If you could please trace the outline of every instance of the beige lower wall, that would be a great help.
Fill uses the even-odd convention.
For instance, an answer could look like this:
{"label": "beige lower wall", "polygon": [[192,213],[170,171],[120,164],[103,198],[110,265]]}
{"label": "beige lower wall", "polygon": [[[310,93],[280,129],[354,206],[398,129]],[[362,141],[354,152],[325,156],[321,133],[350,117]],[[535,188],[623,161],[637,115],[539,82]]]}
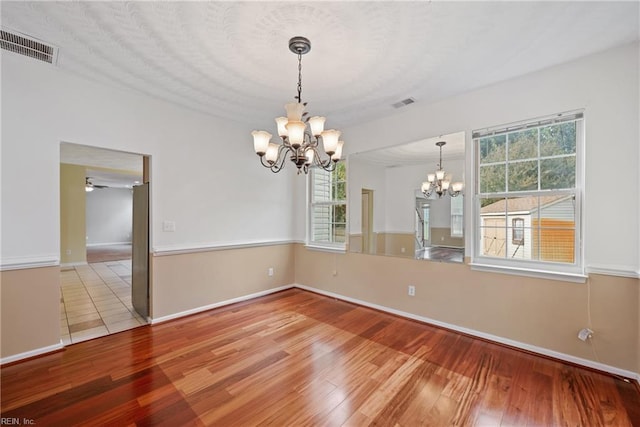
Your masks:
{"label": "beige lower wall", "polygon": [[460,248],[464,247],[464,238],[451,237],[451,228],[437,228],[433,227],[430,231],[431,231],[431,246],[443,246],[456,247]]}
{"label": "beige lower wall", "polygon": [[[380,232],[374,234],[376,241],[376,254],[381,255],[394,256],[408,258],[413,258],[415,255],[415,235],[412,233],[388,233]],[[433,246],[443,246],[464,248],[464,238],[451,238],[449,228],[431,228]],[[354,253],[362,253],[362,235],[350,234],[347,250]]]}
{"label": "beige lower wall", "polygon": [[[152,290],[151,315],[154,319],[172,315],[228,300],[294,283],[294,244],[284,244],[270,246],[191,253],[172,255],[154,256],[152,260],[152,271],[153,283]],[[271,266],[274,270],[274,275],[270,278],[267,271]]]}
{"label": "beige lower wall", "polygon": [[1,315],[0,357],[4,358],[60,344],[60,267],[41,267],[0,272],[0,300]]}
{"label": "beige lower wall", "polygon": [[[640,280],[592,274],[587,284],[581,284],[473,271],[465,264],[445,263],[351,253],[339,254],[308,250],[303,245],[284,244],[271,246],[158,256],[152,258],[152,318],[170,316],[220,302],[296,283],[458,326],[590,360],[596,360],[590,345],[576,339],[577,331],[588,324],[587,308],[588,291],[591,291],[591,314],[599,362],[628,371],[640,372]],[[44,267],[0,272],[1,324],[1,357],[5,358],[59,344],[59,267]],[[407,297],[408,284],[416,285],[416,297]],[[269,267],[274,267],[274,277],[268,277]]]}
{"label": "beige lower wall", "polygon": [[383,235],[382,244],[377,247],[384,250],[384,255],[410,258],[414,258],[415,254],[415,235],[412,233],[384,233],[384,235],[380,234],[378,235],[379,239]]}
{"label": "beige lower wall", "polygon": [[[595,334],[593,340],[601,363],[633,372],[640,372],[638,344],[640,329],[638,322],[640,280],[592,274],[587,284],[582,284],[474,271],[466,264],[444,263],[350,253],[338,254],[309,251],[302,245],[296,245],[296,283],[443,322],[577,357],[596,361],[591,345],[577,339],[577,332],[588,323],[587,309],[588,291],[591,290],[592,321]],[[407,296],[408,284],[416,286],[416,297]]]}

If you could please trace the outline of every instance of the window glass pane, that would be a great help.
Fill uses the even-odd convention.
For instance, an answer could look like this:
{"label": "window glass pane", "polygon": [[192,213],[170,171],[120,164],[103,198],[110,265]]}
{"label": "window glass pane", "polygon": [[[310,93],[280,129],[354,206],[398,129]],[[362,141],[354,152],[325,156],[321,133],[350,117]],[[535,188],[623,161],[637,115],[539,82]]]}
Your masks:
{"label": "window glass pane", "polygon": [[332,229],[332,238],[333,238],[332,242],[339,243],[344,243],[346,240],[346,228],[345,224],[333,224]]}
{"label": "window glass pane", "polygon": [[574,245],[575,239],[575,228],[552,228],[540,227],[540,232],[539,243],[540,259],[544,261],[570,263],[574,263],[575,259],[575,249]]}
{"label": "window glass pane", "polygon": [[506,169],[505,164],[496,164],[498,165],[482,166],[480,168],[480,193],[502,192],[506,192],[505,177]]}
{"label": "window glass pane", "polygon": [[333,219],[332,217],[333,222],[340,223],[346,223],[346,205],[344,204],[339,204],[341,205],[336,205],[332,206],[333,212]]}
{"label": "window glass pane", "polygon": [[463,226],[464,228],[463,214],[464,196],[460,195],[460,196],[451,198],[451,224],[450,231],[451,237],[463,237]]}
{"label": "window glass pane", "polygon": [[[492,197],[481,197],[480,200],[480,208],[484,208],[486,206],[492,205],[497,202],[501,200],[506,200],[504,199]],[[488,210],[481,209],[481,213],[487,213]],[[506,210],[502,209],[502,213]]]}
{"label": "window glass pane", "polygon": [[523,218],[513,218],[512,221],[512,243],[518,245],[523,245],[525,240],[524,237],[524,223],[525,223]]}
{"label": "window glass pane", "polygon": [[[519,228],[521,227],[509,227],[507,233],[509,236],[506,243],[506,257],[511,259],[524,260],[539,260],[536,243],[537,242],[536,237],[537,229],[529,227]],[[522,239],[515,239],[515,237],[519,237],[520,235]]]}
{"label": "window glass pane", "polygon": [[517,191],[538,190],[538,163],[537,159],[532,161],[526,161],[511,163],[509,163],[508,173],[509,175],[509,191]]}
{"label": "window glass pane", "polygon": [[331,178],[330,173],[323,170],[314,168],[312,172],[313,176],[312,195],[312,202],[325,202],[331,200]]}
{"label": "window glass pane", "polygon": [[333,200],[346,200],[346,183],[344,182],[337,182],[333,187],[333,195],[332,193]]}
{"label": "window glass pane", "polygon": [[529,129],[519,132],[515,132],[508,135],[509,144],[508,145],[508,156],[509,160],[527,159],[536,158],[538,157],[538,129]]}
{"label": "window glass pane", "polygon": [[548,156],[568,154],[572,154],[576,152],[576,122],[569,122],[540,128],[540,156]]}
{"label": "window glass pane", "polygon": [[492,218],[488,218],[483,222],[489,226],[484,227],[480,227],[480,253],[484,256],[504,258],[506,254],[506,229],[504,226],[500,226],[500,221],[497,221]]}
{"label": "window glass pane", "polygon": [[331,234],[330,231],[330,223],[331,225],[330,216],[330,206],[324,205],[325,206],[313,206],[313,214],[312,231],[313,241],[320,242],[329,242]]}
{"label": "window glass pane", "polygon": [[506,159],[506,135],[497,135],[499,136],[494,136],[483,138],[479,140],[479,158],[481,164],[497,162],[504,162]]}
{"label": "window glass pane", "polygon": [[541,175],[541,189],[562,189],[575,188],[576,173],[575,156],[568,156],[559,158],[543,159],[540,161]]}
{"label": "window glass pane", "polygon": [[507,199],[503,198],[480,198],[480,251],[481,255],[487,256],[504,258],[506,253],[505,251],[506,225],[505,221],[506,213]]}

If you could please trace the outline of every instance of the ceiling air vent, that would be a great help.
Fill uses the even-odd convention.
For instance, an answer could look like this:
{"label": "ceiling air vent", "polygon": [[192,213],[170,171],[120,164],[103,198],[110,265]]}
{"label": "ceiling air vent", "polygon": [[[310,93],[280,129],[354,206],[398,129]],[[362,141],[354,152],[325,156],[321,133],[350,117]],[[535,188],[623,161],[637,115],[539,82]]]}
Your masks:
{"label": "ceiling air vent", "polygon": [[407,98],[405,99],[400,101],[393,104],[392,105],[395,109],[400,108],[411,104],[415,102],[416,101],[412,98]]}
{"label": "ceiling air vent", "polygon": [[0,30],[0,47],[3,49],[39,60],[40,60],[54,65],[57,57],[58,50],[57,48],[47,45],[33,38],[27,36],[9,32],[4,30]]}

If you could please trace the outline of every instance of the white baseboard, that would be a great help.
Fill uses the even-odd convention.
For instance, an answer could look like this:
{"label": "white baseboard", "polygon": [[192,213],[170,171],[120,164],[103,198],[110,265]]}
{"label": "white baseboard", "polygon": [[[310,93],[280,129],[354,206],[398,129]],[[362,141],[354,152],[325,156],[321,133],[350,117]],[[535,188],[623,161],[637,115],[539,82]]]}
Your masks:
{"label": "white baseboard", "polygon": [[85,261],[81,262],[64,263],[60,264],[60,267],[63,268],[68,268],[80,266],[86,266],[89,264]]}
{"label": "white baseboard", "polygon": [[88,243],[87,242],[86,247],[100,247],[118,245],[130,245],[133,243],[130,241],[123,241],[122,242],[118,242],[98,243]]}
{"label": "white baseboard", "polygon": [[295,287],[295,285],[286,285],[262,291],[215,303],[172,314],[155,318],[150,318],[150,324],[156,324],[175,319],[201,312],[247,300],[267,295]]}
{"label": "white baseboard", "polygon": [[640,373],[633,372],[590,360],[581,358],[552,350],[520,342],[506,338],[463,327],[402,311],[357,299],[299,284],[294,284],[295,287],[345,301],[368,307],[396,315],[441,327],[494,342],[503,344],[542,355],[605,372],[632,379],[640,383]]}
{"label": "white baseboard", "polygon": [[22,353],[10,356],[0,359],[0,365],[13,362],[32,357],[41,355],[59,350],[65,347],[62,341],[57,344],[40,348]]}

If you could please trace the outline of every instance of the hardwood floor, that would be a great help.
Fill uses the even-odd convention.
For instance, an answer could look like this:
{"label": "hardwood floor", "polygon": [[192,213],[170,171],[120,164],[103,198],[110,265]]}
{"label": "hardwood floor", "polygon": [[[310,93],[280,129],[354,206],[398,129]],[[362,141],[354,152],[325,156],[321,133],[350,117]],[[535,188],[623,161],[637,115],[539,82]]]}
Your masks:
{"label": "hardwood floor", "polygon": [[88,264],[103,262],[118,261],[131,259],[132,255],[132,244],[114,244],[112,245],[90,246],[86,247],[86,254]]}
{"label": "hardwood floor", "polygon": [[32,419],[36,425],[164,425],[171,426],[194,425],[241,426],[261,425],[384,426],[449,425],[569,426],[621,426],[640,425],[640,393],[635,386],[614,377],[562,363],[301,290],[290,290],[161,324],[142,327],[66,347],[64,351],[1,367],[2,417]]}

